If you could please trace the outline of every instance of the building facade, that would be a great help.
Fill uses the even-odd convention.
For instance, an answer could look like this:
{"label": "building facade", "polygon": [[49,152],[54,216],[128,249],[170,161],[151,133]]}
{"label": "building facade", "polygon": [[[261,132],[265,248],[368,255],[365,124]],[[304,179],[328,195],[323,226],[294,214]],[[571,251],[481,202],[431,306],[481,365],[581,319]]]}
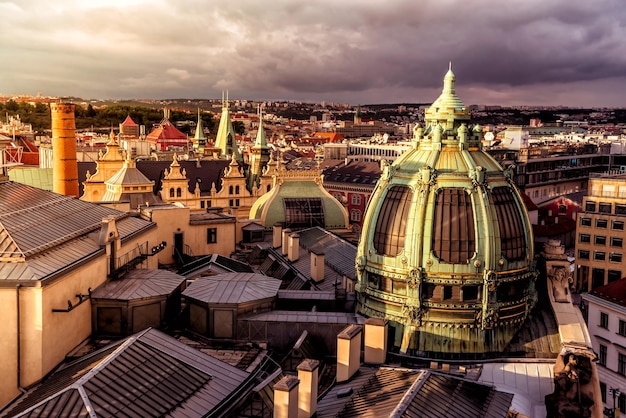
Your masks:
{"label": "building facade", "polygon": [[624,242],[626,238],[626,175],[598,174],[590,178],[589,195],[583,198],[583,210],[579,213],[577,222],[575,255],[576,259],[576,273],[574,286],[577,291],[583,292],[592,290],[625,277],[626,273],[626,267],[623,263]]}

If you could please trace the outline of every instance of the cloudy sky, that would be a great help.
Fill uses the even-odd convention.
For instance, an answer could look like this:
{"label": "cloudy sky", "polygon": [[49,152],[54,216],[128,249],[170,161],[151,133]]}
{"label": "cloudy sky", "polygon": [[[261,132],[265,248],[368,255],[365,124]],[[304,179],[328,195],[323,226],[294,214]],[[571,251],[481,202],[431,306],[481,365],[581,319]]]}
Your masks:
{"label": "cloudy sky", "polygon": [[231,98],[362,103],[432,102],[438,95],[450,60],[457,79],[457,93],[466,104],[609,106],[626,106],[626,7],[623,0],[213,0],[0,0],[0,94],[35,94],[92,98],[220,98],[222,90],[228,90]]}

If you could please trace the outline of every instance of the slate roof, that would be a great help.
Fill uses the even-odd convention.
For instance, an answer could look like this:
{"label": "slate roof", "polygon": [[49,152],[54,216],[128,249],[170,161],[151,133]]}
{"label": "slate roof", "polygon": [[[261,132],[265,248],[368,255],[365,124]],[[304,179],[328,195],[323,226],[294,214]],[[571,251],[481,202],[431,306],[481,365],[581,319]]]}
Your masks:
{"label": "slate roof", "polygon": [[107,281],[92,292],[92,299],[108,299],[128,301],[129,300],[146,298],[169,295],[182,285],[186,278],[175,273],[165,270],[139,269],[141,270],[132,270],[125,275],[122,279],[111,281]]}
{"label": "slate roof", "polygon": [[342,159],[339,163],[335,159],[335,163],[324,168],[323,172],[324,178],[324,183],[344,183],[354,185],[370,186],[373,188],[381,174],[380,162],[372,162],[350,161],[346,164]]}
{"label": "slate roof", "polygon": [[235,304],[276,297],[281,281],[264,275],[253,273],[225,273],[214,276],[206,277],[201,277],[193,281],[182,294],[188,298],[211,304]]}
{"label": "slate roof", "polygon": [[247,373],[183,344],[157,330],[148,329],[77,360],[54,373],[42,383],[35,386],[14,404],[1,413],[1,417],[39,417],[60,416],[75,417],[90,416],[88,410],[97,416],[134,417],[159,416],[174,416],[197,417],[203,416],[219,405],[247,379]]}

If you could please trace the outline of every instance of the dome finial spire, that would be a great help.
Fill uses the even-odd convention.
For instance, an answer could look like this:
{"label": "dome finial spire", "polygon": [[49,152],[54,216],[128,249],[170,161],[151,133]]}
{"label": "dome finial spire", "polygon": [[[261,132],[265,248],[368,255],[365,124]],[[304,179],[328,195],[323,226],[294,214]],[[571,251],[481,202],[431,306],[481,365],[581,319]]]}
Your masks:
{"label": "dome finial spire", "polygon": [[449,71],[453,71],[451,69],[451,59],[449,62]]}

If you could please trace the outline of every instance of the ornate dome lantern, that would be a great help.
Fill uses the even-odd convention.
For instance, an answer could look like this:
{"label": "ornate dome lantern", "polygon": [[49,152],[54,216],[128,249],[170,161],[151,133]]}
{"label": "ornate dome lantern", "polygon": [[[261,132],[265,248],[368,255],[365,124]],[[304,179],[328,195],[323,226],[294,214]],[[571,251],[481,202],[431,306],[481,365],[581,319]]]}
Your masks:
{"label": "ornate dome lantern", "polygon": [[388,319],[395,330],[394,345],[404,352],[466,354],[484,354],[502,352],[524,321],[535,298],[532,229],[521,195],[511,180],[511,172],[505,170],[482,149],[480,126],[469,127],[470,112],[455,94],[455,77],[451,69],[445,74],[443,92],[425,113],[425,126],[415,126],[412,147],[390,165],[383,161],[382,171],[364,219],[363,232],[357,252],[357,311],[367,316]]}

